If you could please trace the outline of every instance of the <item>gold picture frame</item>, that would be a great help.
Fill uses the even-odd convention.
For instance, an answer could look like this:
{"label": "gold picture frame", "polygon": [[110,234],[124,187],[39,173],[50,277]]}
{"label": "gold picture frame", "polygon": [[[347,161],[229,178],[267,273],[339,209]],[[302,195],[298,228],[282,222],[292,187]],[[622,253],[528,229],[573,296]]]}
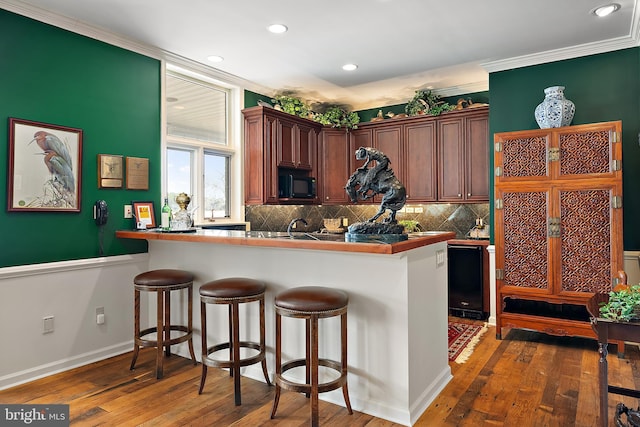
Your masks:
{"label": "gold picture frame", "polygon": [[98,188],[122,188],[123,184],[123,175],[124,171],[123,162],[123,156],[119,155],[102,154],[98,154],[97,158],[98,164]]}

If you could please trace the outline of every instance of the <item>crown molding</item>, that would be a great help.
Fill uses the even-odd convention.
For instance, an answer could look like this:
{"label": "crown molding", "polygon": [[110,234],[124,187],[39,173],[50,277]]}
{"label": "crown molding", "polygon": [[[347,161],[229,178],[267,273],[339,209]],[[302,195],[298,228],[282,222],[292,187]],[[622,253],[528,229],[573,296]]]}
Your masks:
{"label": "crown molding", "polygon": [[640,46],[640,1],[634,1],[631,25],[629,36],[620,37],[602,41],[573,46],[549,51],[482,63],[480,65],[490,73],[495,72],[552,62],[570,59],[636,47]]}
{"label": "crown molding", "polygon": [[488,62],[479,64],[490,73],[553,62],[581,57],[639,46],[637,40],[629,37],[622,37],[600,42],[596,42],[559,49],[544,52]]}

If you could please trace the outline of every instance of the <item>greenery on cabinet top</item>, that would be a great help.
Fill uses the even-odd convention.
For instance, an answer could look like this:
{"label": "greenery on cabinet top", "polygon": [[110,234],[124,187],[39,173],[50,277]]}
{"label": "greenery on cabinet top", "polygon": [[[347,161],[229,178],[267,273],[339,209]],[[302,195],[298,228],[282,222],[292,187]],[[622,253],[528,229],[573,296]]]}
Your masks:
{"label": "greenery on cabinet top", "polygon": [[313,120],[327,126],[338,128],[355,129],[360,122],[374,122],[392,118],[397,118],[424,114],[436,116],[444,112],[474,106],[486,105],[488,98],[488,92],[483,92],[446,98],[441,97],[428,90],[418,90],[412,99],[405,104],[401,104],[354,112],[350,112],[348,105],[322,103],[310,104],[298,97],[293,93],[282,93],[273,97],[268,97],[245,90],[245,108],[256,104],[277,109],[297,116]]}

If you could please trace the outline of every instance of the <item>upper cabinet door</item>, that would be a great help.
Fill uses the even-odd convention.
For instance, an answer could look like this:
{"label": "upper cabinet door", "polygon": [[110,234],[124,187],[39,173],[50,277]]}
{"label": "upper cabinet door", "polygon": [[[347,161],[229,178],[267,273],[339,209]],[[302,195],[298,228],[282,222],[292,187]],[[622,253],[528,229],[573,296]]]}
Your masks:
{"label": "upper cabinet door", "polygon": [[343,130],[332,130],[326,129],[322,131],[321,150],[321,172],[322,204],[348,204],[350,201],[344,187],[351,173],[350,169],[349,152],[348,133]]}
{"label": "upper cabinet door", "polygon": [[459,202],[464,200],[464,130],[462,118],[453,118],[449,119],[444,119],[438,122],[438,178],[438,200],[443,201]]}
{"label": "upper cabinet door", "polygon": [[304,124],[297,124],[297,136],[298,142],[295,147],[297,151],[295,158],[295,167],[298,169],[312,170],[315,162],[315,153],[318,142],[318,135],[315,129]]}
{"label": "upper cabinet door", "polygon": [[405,185],[407,192],[407,202],[421,202],[436,201],[437,197],[437,185],[436,127],[434,121],[430,121],[425,123],[408,125],[404,126],[404,154],[405,176],[403,184]]}
{"label": "upper cabinet door", "polygon": [[295,147],[297,143],[296,139],[296,124],[291,120],[280,118],[277,120],[278,126],[278,136],[276,140],[277,166],[287,168],[296,168],[295,154],[296,156]]}
{"label": "upper cabinet door", "polygon": [[466,195],[465,199],[468,201],[488,201],[489,197],[489,142],[488,119],[487,115],[478,117],[469,117],[466,121],[465,153],[466,161],[465,179]]}

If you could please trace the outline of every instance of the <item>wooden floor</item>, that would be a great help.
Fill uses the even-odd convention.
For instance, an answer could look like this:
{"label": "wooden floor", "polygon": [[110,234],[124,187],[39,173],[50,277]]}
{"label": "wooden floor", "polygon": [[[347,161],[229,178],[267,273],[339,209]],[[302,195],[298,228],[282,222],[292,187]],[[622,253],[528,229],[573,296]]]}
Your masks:
{"label": "wooden floor", "polygon": [[[135,371],[129,371],[130,353],[12,388],[0,392],[0,403],[63,403],[70,404],[71,424],[77,426],[306,426],[310,423],[308,400],[302,395],[283,391],[275,421],[269,419],[275,389],[263,383],[246,378],[242,379],[243,403],[240,407],[233,406],[233,383],[227,372],[210,368],[204,394],[197,395],[201,367],[192,365],[188,359],[173,356],[166,360],[164,379],[157,381],[154,376],[154,349],[142,350]],[[598,426],[598,355],[596,341],[587,339],[554,337],[529,331],[511,330],[501,341],[495,340],[495,328],[490,328],[465,364],[451,364],[453,379],[418,421],[417,426]],[[636,345],[628,345],[626,359],[617,359],[614,347],[608,359],[610,383],[632,388],[640,388],[640,353]],[[320,423],[329,426],[398,426],[393,423],[356,412],[350,416],[344,408],[320,401]],[[611,394],[609,398],[610,423],[617,401],[636,409],[638,400]]]}

